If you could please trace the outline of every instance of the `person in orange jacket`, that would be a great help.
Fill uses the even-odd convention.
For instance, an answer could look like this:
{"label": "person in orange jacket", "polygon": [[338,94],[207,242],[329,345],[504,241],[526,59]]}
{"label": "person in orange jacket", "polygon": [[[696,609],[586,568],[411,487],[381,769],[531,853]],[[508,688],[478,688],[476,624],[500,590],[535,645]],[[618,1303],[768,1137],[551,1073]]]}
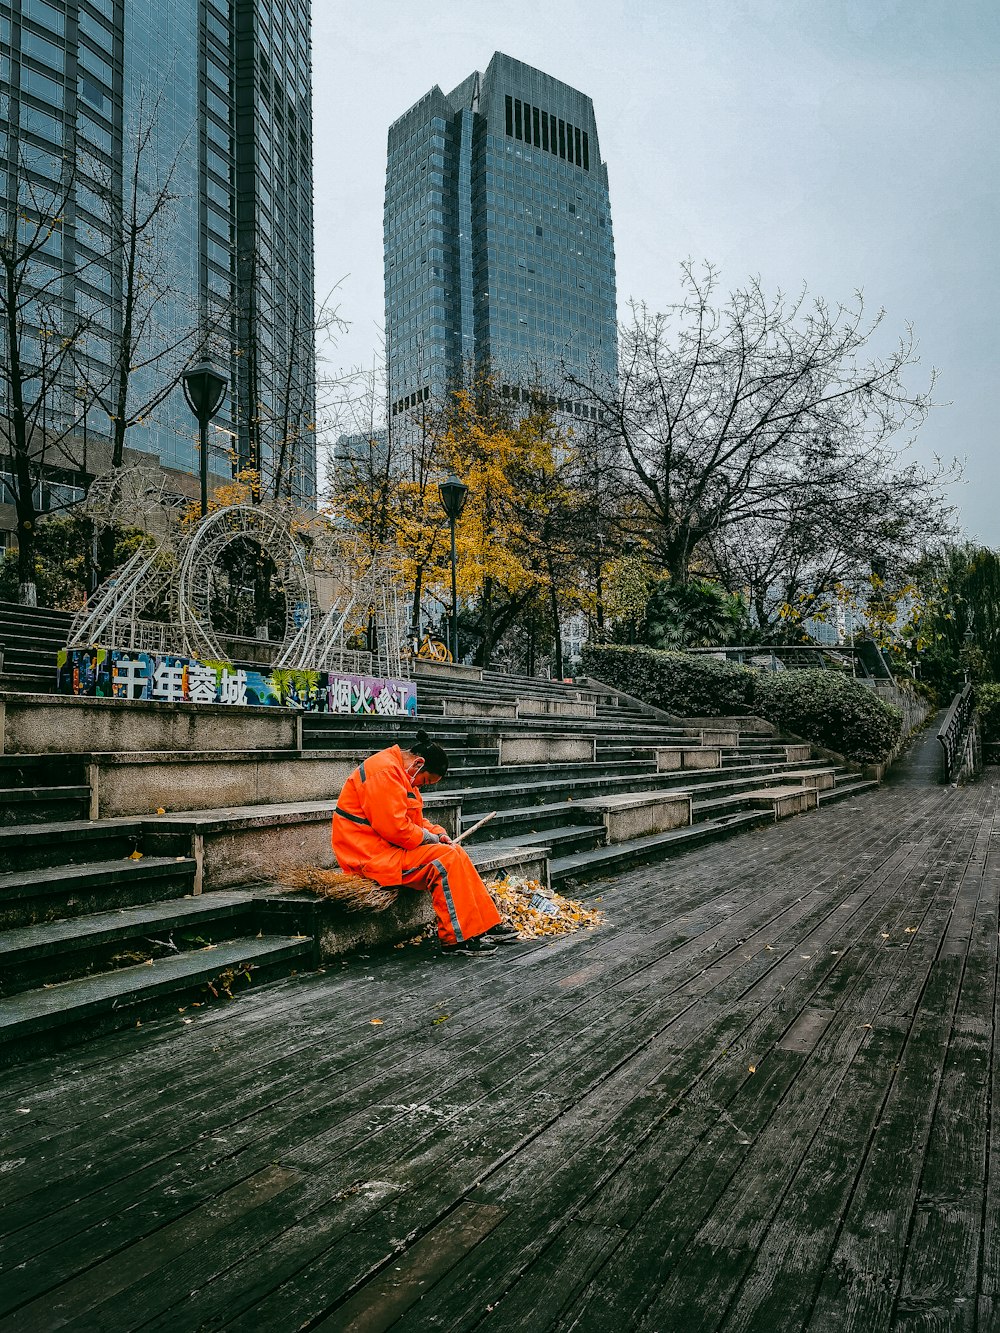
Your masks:
{"label": "person in orange jacket", "polygon": [[439,937],[446,952],[493,953],[498,943],[513,942],[516,932],[504,926],[498,910],[464,849],[453,845],[445,829],[424,819],[420,787],[436,784],[448,771],[447,753],[421,729],[410,749],[395,745],[368,757],[351,773],[341,789],[333,819],[331,844],[338,863],[344,871],[362,875],[382,885],[403,885],[432,891]]}

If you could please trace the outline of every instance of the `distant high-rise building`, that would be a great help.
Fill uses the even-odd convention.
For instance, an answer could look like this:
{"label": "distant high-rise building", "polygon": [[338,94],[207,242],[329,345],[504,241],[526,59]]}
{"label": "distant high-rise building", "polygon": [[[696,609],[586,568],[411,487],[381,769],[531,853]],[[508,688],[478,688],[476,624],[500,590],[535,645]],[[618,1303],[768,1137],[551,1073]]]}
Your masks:
{"label": "distant high-rise building", "polygon": [[[147,199],[172,171],[169,224],[155,258],[168,278],[169,293],[158,303],[153,321],[162,345],[190,326],[216,329],[211,346],[230,382],[229,394],[210,432],[210,471],[223,478],[236,467],[259,464],[265,483],[303,500],[316,494],[315,405],[310,0],[0,0],[0,226],[24,205],[31,185],[57,182],[69,161],[77,170],[69,208],[51,242],[49,261],[66,273],[62,297],[70,309],[92,308],[108,332],[102,346],[107,356],[121,327],[120,274],[108,223],[129,199],[128,164],[134,159],[136,128],[153,123],[152,139],[140,158],[139,199]],[[178,389],[128,432],[128,446],[155,454],[168,469],[197,474],[198,446],[193,419]],[[108,431],[106,404],[91,394],[86,409],[91,439]],[[147,398],[164,370],[164,362],[135,371],[135,396]],[[102,339],[88,344],[90,386],[100,382]],[[82,410],[70,384],[67,403],[52,402],[52,413]]]}
{"label": "distant high-rise building", "polygon": [[[447,96],[436,85],[389,128],[384,222],[386,318],[390,418],[440,395],[475,369],[488,367],[503,385],[560,391],[565,368],[585,380],[594,373],[613,376],[616,356],[615,267],[606,165],[601,159],[592,99],[558,80],[498,52],[483,73],[473,73]],[[561,398],[562,409],[583,413],[581,404]]]}

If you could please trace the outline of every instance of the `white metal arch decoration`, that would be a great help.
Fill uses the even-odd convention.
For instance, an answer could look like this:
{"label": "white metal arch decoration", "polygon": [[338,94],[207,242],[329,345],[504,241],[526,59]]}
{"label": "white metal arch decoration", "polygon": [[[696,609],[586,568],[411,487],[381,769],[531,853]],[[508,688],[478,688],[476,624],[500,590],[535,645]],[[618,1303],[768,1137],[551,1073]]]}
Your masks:
{"label": "white metal arch decoration", "polygon": [[303,553],[291,530],[287,515],[262,506],[236,505],[218,510],[202,519],[183,551],[177,578],[178,613],[188,656],[216,661],[226,657],[211,622],[211,595],[214,574],[227,547],[239,540],[247,540],[262,548],[275,565],[278,579],[285,596],[285,630],[274,666],[286,666],[305,627],[307,636],[313,613],[314,597]]}

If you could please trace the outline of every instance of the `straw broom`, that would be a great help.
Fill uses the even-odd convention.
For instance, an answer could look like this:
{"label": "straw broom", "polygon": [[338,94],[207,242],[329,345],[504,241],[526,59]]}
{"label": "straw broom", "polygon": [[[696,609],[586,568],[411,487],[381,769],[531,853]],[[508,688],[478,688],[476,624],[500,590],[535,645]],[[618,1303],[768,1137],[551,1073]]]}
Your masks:
{"label": "straw broom", "polygon": [[[385,911],[396,901],[398,886],[382,886],[364,876],[342,871],[306,866],[289,868],[280,877],[282,883],[288,887],[306,890],[338,902],[348,911]],[[495,811],[488,814],[452,841],[451,845],[459,845],[495,817]]]}

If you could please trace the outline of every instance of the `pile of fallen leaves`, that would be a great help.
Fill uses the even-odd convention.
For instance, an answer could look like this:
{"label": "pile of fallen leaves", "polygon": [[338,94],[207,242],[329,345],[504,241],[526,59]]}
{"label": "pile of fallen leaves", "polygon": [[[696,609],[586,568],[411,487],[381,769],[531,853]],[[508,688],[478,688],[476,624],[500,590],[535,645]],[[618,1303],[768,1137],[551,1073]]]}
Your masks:
{"label": "pile of fallen leaves", "polygon": [[[567,898],[542,888],[541,882],[514,875],[510,875],[487,886],[505,922],[516,929],[520,939],[537,939],[564,935],[583,929],[592,929],[604,921],[603,912],[586,908],[580,901]],[[532,897],[540,893],[555,906],[556,911],[551,913],[532,905]]]}

